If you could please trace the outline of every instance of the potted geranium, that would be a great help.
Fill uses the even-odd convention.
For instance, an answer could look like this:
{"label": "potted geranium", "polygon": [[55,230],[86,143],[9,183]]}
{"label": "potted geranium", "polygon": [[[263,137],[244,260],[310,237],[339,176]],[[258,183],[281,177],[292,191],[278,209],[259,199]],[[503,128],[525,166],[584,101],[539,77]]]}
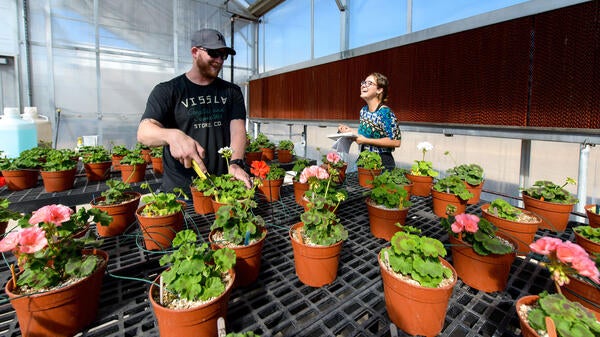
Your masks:
{"label": "potted geranium", "polygon": [[280,190],[283,183],[286,171],[277,164],[268,165],[265,161],[252,161],[250,172],[255,176],[258,177],[258,189],[261,191],[267,202],[276,201],[280,199]]}
{"label": "potted geranium", "polygon": [[105,148],[101,146],[97,146],[83,158],[84,167],[88,181],[99,181],[106,180],[109,176],[112,163],[111,157],[109,153]]}
{"label": "potted geranium", "polygon": [[292,171],[295,173],[293,180],[293,183],[295,202],[302,207],[304,194],[307,191],[309,186],[307,182],[303,183],[299,181],[301,173],[306,167],[310,166],[310,161],[305,158],[300,158],[295,161]]}
{"label": "potted geranium", "polygon": [[141,194],[138,192],[131,191],[130,184],[117,180],[111,179],[106,181],[107,190],[101,192],[101,196],[93,199],[90,203],[90,207],[100,209],[110,215],[113,219],[108,226],[97,226],[97,231],[100,236],[109,237],[122,234],[128,226],[136,220],[135,213],[139,205]]}
{"label": "potted geranium", "polygon": [[596,228],[589,226],[579,226],[572,228],[575,235],[575,242],[585,249],[588,253],[592,255],[596,255],[600,258],[600,228]]}
{"label": "potted geranium", "polygon": [[281,163],[288,163],[292,161],[294,153],[294,144],[291,140],[285,139],[280,141],[279,142],[277,146],[277,153],[278,161]]}
{"label": "potted geranium", "polygon": [[322,156],[322,164],[321,166],[329,172],[333,168],[337,173],[332,178],[334,183],[340,184],[345,181],[346,172],[348,164],[344,161],[339,153],[335,151],[332,151]]}
{"label": "potted geranium", "polygon": [[168,269],[162,272],[154,281],[150,287],[148,296],[158,324],[160,337],[202,336],[217,336],[217,321],[219,317],[226,317],[228,300],[236,277],[233,267],[236,260],[235,252],[227,247],[212,251],[206,243],[198,244],[196,234],[189,228],[178,233],[173,240],[174,250],[161,258],[159,262],[161,266],[170,265]]}
{"label": "potted geranium", "polygon": [[408,170],[401,168],[397,168],[397,167],[387,171],[391,173],[389,179],[396,184],[401,186],[407,191],[408,195],[409,200],[412,194],[413,182],[408,179],[406,175],[408,172]]}
{"label": "potted geranium", "polygon": [[134,150],[136,151],[131,151],[122,158],[120,162],[121,177],[122,181],[129,183],[134,183],[143,181],[145,177],[147,163],[139,150]]}
{"label": "potted geranium", "polygon": [[513,206],[504,199],[498,198],[481,206],[482,217],[492,223],[503,233],[514,240],[518,245],[517,250],[519,254],[526,254],[530,251],[529,246],[533,241],[539,225],[542,219],[532,212]]}
{"label": "potted geranium", "polygon": [[67,190],[73,188],[75,180],[77,162],[73,161],[69,155],[60,150],[51,149],[47,154],[45,162],[43,163],[41,172],[40,172],[46,192],[57,192]]}
{"label": "potted geranium", "polygon": [[120,170],[120,160],[131,151],[124,145],[114,145],[111,150],[111,155],[112,165],[115,170]]}
{"label": "potted geranium", "polygon": [[163,172],[163,163],[162,159],[163,151],[163,146],[159,146],[155,147],[152,147],[150,151],[151,160],[153,172],[157,174],[162,174]]}
{"label": "potted geranium", "polygon": [[181,188],[174,188],[172,192],[154,192],[148,183],[143,183],[140,188],[147,189],[151,192],[141,198],[142,202],[146,203],[135,211],[144,239],[146,250],[163,250],[170,247],[173,239],[178,231],[182,230],[184,221],[183,212],[186,205],[185,201],[178,200],[178,197],[188,200],[187,196]]}
{"label": "potted geranium", "polygon": [[356,163],[358,172],[358,182],[360,186],[367,188],[373,188],[372,180],[381,173],[384,167],[381,157],[379,153],[367,150],[363,150],[365,151],[360,152]]}
{"label": "potted geranium", "polygon": [[258,146],[262,153],[262,155],[261,159],[264,160],[270,161],[274,159],[274,152],[276,147],[274,143],[263,133],[259,133],[256,138],[255,140],[258,144]]}
{"label": "potted geranium", "polygon": [[133,151],[139,151],[146,164],[150,164],[151,162],[151,157],[150,153],[151,151],[151,147],[146,145],[139,142],[137,142],[134,147]]}
{"label": "potted geranium", "polygon": [[261,216],[253,214],[253,210],[257,205],[256,200],[247,198],[221,207],[216,213],[215,220],[211,228],[209,239],[213,246],[218,248],[227,247],[231,248],[235,251],[237,259],[236,264],[236,285],[242,286],[246,286],[254,282],[257,278],[259,274],[261,262],[261,253],[267,233],[266,224]]}
{"label": "potted geranium", "polygon": [[[579,303],[590,311],[592,316],[596,315],[596,320],[600,319],[600,281],[600,272],[597,264],[582,247],[574,243],[551,237],[542,237],[530,245],[531,251],[544,257],[542,264],[547,267],[554,282],[557,292],[570,301]],[[539,299],[544,294],[521,297],[517,302],[516,308],[520,318],[523,331],[528,330],[525,326],[527,321],[531,322],[527,314],[528,309],[521,306],[531,307],[536,305]],[[567,315],[567,311],[561,309],[562,318],[555,322],[560,336],[575,336],[571,333],[560,332],[561,327],[571,329],[572,323],[566,324],[559,321],[567,319],[573,315]],[[597,335],[600,331],[600,327],[597,322],[591,325],[583,324],[595,330]],[[553,320],[558,319],[554,315]],[[592,317],[588,314],[582,315]],[[528,336],[535,336],[534,333]]]}
{"label": "potted geranium", "polygon": [[435,336],[440,333],[443,327],[449,300],[457,280],[456,271],[443,257],[447,254],[443,244],[437,239],[421,236],[419,230],[410,226],[404,226],[402,231],[396,232],[390,241],[391,246],[382,249],[378,255],[378,260],[382,278],[386,308],[389,318],[395,325],[408,334],[415,335]]}
{"label": "potted geranium", "polygon": [[600,204],[589,204],[585,206],[585,208],[586,214],[588,218],[589,225],[592,227],[600,227]]}
{"label": "potted geranium", "polygon": [[248,144],[245,151],[245,159],[247,164],[249,165],[254,161],[260,161],[262,158],[261,144],[255,139],[251,139],[250,135],[248,133],[247,136]]}
{"label": "potted geranium", "polygon": [[463,282],[476,289],[487,292],[503,291],[506,286],[511,266],[516,256],[516,244],[510,238],[501,236],[496,232],[497,228],[491,223],[474,215],[464,213],[448,218],[442,218],[441,224],[448,231],[453,260],[453,265]]}
{"label": "potted geranium", "polygon": [[431,188],[433,185],[433,178],[438,176],[440,173],[433,169],[432,162],[425,160],[425,154],[434,148],[432,144],[428,142],[422,142],[417,145],[417,149],[422,152],[422,160],[415,160],[415,163],[412,165],[410,173],[407,174],[408,179],[413,182],[413,189],[412,194],[418,196],[429,196],[431,193]]}
{"label": "potted geranium", "polygon": [[194,211],[198,214],[206,215],[214,212],[213,207],[211,200],[212,199],[211,195],[207,194],[206,192],[213,187],[213,183],[210,179],[202,177],[194,177],[194,178],[190,187],[194,207]]}
{"label": "potted geranium", "polygon": [[[255,192],[255,188],[248,189],[243,181],[235,179],[232,174],[224,174],[214,177],[209,175],[205,178],[211,186],[204,193],[205,195],[209,195],[213,197],[211,200],[214,212],[217,212],[220,207],[226,204],[231,204],[236,201],[240,201],[246,199],[250,199],[254,198]],[[233,150],[229,147],[225,147],[218,150],[218,151],[226,161],[229,166],[229,160],[233,154]]]}
{"label": "potted geranium", "polygon": [[401,229],[405,222],[408,211],[411,204],[408,193],[402,185],[397,184],[391,171],[385,171],[380,175],[375,177],[372,182],[373,188],[367,192],[367,197],[365,200],[369,216],[369,221],[371,233],[376,237],[384,239],[389,241],[394,234]]}
{"label": "potted geranium", "polygon": [[101,243],[88,235],[81,238],[76,237],[77,230],[93,218],[95,222],[106,225],[111,219],[103,212],[96,209],[86,210],[82,207],[77,213],[65,205],[47,205],[35,211],[31,217],[27,216],[19,221],[20,226],[7,233],[0,243],[0,252],[13,251],[18,257],[18,261],[22,271],[16,275],[11,265],[12,277],[6,284],[5,290],[16,313],[23,336],[72,336],[94,320],[97,312],[99,294],[108,258],[108,253],[95,249],[83,249]]}
{"label": "potted geranium", "polygon": [[[479,203],[480,197],[484,183],[484,171],[482,167],[477,164],[472,163],[470,164],[463,164],[457,165],[447,170],[448,175],[457,175],[465,183],[467,188],[474,196],[468,200],[467,204],[475,204]],[[446,150],[445,155],[451,156],[450,152]]]}
{"label": "potted geranium", "polygon": [[451,175],[438,180],[434,184],[431,191],[432,197],[433,212],[439,217],[445,218],[449,215],[464,213],[467,205],[467,200],[474,195],[470,192],[469,192],[461,179],[457,176]]}
{"label": "potted geranium", "polygon": [[5,182],[9,190],[13,191],[17,191],[35,187],[37,185],[41,163],[39,156],[33,154],[27,150],[21,153],[18,158],[10,159],[11,158],[0,161],[0,168],[2,175],[5,179]]}
{"label": "potted geranium", "polygon": [[542,218],[542,222],[539,228],[561,232],[565,230],[568,223],[569,217],[574,205],[579,200],[563,188],[568,184],[576,184],[575,180],[568,177],[563,185],[558,185],[550,181],[537,181],[529,188],[522,189],[524,207],[528,210],[534,212]]}
{"label": "potted geranium", "polygon": [[317,287],[332,283],[336,278],[342,244],[349,234],[335,213],[336,209],[346,196],[345,191],[334,190],[331,175],[323,168],[319,166],[310,166],[303,170],[300,178],[300,182],[308,182],[310,187],[306,193],[307,203],[305,210],[300,217],[301,222],[297,223],[290,228],[289,234],[293,249],[296,273],[302,283],[310,286]]}

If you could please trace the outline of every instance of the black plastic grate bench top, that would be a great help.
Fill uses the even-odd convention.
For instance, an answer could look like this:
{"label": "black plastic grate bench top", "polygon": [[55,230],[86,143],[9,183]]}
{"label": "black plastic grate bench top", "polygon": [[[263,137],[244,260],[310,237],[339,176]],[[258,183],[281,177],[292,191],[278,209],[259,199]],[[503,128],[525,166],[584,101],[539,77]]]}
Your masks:
{"label": "black plastic grate bench top", "polygon": [[[349,232],[349,238],[343,245],[337,279],[332,284],[319,288],[312,288],[301,283],[295,274],[293,255],[289,235],[289,227],[298,221],[303,208],[294,203],[293,186],[283,186],[281,201],[267,203],[259,199],[259,208],[254,212],[264,217],[268,224],[268,235],[263,249],[261,270],[258,280],[248,287],[235,289],[231,294],[226,322],[228,331],[253,331],[263,336],[392,336],[386,311],[377,255],[388,242],[373,237],[370,232],[368,217],[363,194],[366,190],[358,186],[356,173],[349,173],[345,184],[350,196],[340,207],[338,214]],[[98,315],[96,321],[79,335],[84,336],[158,336],[158,331],[147,295],[149,284],[137,279],[152,280],[163,268],[157,264],[161,254],[145,251],[135,222],[123,236],[104,239],[102,247],[110,255],[108,271],[104,278]],[[441,336],[520,336],[520,331],[514,305],[517,298],[545,290],[554,291],[546,269],[538,266],[533,254],[523,257],[517,257],[511,268],[511,276],[504,292],[486,293],[474,289],[458,281],[450,301],[444,326]],[[431,198],[414,197],[406,223],[422,229],[423,234],[447,241],[447,236],[431,209]],[[186,209],[186,226],[195,230],[205,242],[215,215],[197,215],[191,205]],[[10,304],[5,301],[0,304],[0,336],[20,336],[17,320]],[[0,273],[4,285],[11,275],[6,264],[1,264]],[[572,226],[577,223],[570,223],[566,232],[559,235],[562,239],[572,239]],[[478,204],[468,207],[468,213],[480,214]],[[557,234],[549,231],[538,231],[537,237]],[[14,193],[8,196],[15,206],[21,201],[13,199]],[[9,263],[15,261],[11,254],[4,256]],[[398,336],[409,336],[398,330]],[[0,190],[0,196],[5,195],[4,191]],[[450,251],[447,259],[451,261]]]}

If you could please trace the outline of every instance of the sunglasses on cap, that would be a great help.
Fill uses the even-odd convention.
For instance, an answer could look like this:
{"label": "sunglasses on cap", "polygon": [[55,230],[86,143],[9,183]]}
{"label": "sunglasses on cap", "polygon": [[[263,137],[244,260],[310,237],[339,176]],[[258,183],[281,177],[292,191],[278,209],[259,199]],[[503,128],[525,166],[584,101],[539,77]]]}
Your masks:
{"label": "sunglasses on cap", "polygon": [[208,49],[203,47],[197,46],[197,48],[203,50],[212,58],[222,58],[223,60],[227,60],[228,56],[229,55],[227,51],[220,50],[216,49]]}

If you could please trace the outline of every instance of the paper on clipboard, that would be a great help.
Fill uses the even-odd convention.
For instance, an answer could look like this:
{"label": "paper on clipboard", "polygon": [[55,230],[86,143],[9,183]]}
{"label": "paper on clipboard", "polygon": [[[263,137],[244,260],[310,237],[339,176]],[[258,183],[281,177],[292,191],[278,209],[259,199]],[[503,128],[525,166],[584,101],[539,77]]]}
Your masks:
{"label": "paper on clipboard", "polygon": [[339,133],[328,135],[328,138],[335,140],[334,144],[332,145],[332,149],[340,153],[349,153],[349,150],[352,143],[357,136],[357,135],[351,132],[346,133]]}

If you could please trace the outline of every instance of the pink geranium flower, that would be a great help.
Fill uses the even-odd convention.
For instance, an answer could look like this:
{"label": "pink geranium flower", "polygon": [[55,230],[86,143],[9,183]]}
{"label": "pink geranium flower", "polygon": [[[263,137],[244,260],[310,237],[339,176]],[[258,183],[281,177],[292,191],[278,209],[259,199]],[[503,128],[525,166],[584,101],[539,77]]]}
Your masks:
{"label": "pink geranium flower", "polygon": [[338,153],[334,152],[329,152],[326,157],[328,162],[332,163],[333,164],[337,164],[341,159],[340,155]]}
{"label": "pink geranium flower", "polygon": [[529,246],[532,251],[539,254],[546,255],[550,254],[550,252],[555,251],[557,246],[562,243],[562,240],[556,238],[546,237],[542,237],[533,243]]}
{"label": "pink geranium flower", "polygon": [[10,231],[12,232],[7,233],[5,237],[0,241],[0,252],[4,252],[11,251],[16,247],[19,242],[20,236],[20,232]]}
{"label": "pink geranium flower", "polygon": [[66,206],[58,204],[60,205],[48,205],[41,208],[34,212],[32,216],[29,221],[30,224],[35,225],[44,222],[48,223],[52,223],[56,226],[60,226],[64,222],[70,220],[71,214],[73,214],[73,210]]}
{"label": "pink geranium flower", "polygon": [[19,250],[24,253],[34,253],[38,251],[47,246],[48,242],[45,236],[45,231],[37,226],[25,228],[20,231]]}
{"label": "pink geranium flower", "polygon": [[467,232],[474,233],[478,231],[478,223],[480,219],[475,215],[463,213],[455,216],[455,222],[451,226],[452,231],[455,233],[461,233],[463,230]]}
{"label": "pink geranium flower", "polygon": [[309,179],[309,178],[314,177],[318,179],[324,180],[329,178],[329,175],[327,171],[319,166],[313,165],[312,166],[306,167],[301,173],[299,180],[300,183],[307,183]]}

